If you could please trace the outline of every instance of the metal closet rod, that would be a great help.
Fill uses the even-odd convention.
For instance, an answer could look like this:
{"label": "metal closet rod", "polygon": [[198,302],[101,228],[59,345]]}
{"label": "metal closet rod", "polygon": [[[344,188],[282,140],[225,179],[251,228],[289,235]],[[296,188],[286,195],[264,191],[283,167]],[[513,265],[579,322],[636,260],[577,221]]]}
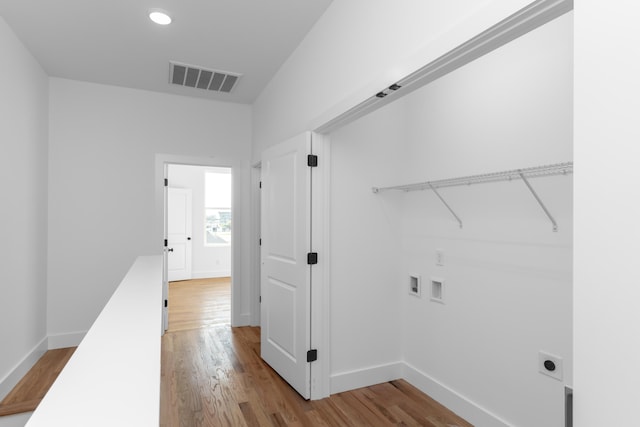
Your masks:
{"label": "metal closet rod", "polygon": [[373,194],[391,190],[405,191],[432,190],[458,222],[461,229],[463,223],[453,210],[436,189],[440,188],[504,181],[511,181],[515,179],[521,179],[524,183],[553,225],[553,231],[557,231],[557,223],[529,182],[527,178],[533,178],[558,175],[566,175],[573,172],[573,162],[563,163],[497,172],[445,179],[412,184],[387,187],[372,187]]}

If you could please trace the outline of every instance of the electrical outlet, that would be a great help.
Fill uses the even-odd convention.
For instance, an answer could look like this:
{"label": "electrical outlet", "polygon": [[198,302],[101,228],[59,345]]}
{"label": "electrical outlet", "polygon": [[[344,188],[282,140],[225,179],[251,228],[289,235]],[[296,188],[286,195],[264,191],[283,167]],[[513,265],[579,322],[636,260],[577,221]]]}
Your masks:
{"label": "electrical outlet", "polygon": [[563,377],[563,371],[562,358],[539,350],[538,364],[538,368],[539,372],[545,375],[549,376],[558,380],[562,381]]}
{"label": "electrical outlet", "polygon": [[437,266],[443,266],[444,264],[444,251],[441,249],[436,249],[436,253],[435,262]]}
{"label": "electrical outlet", "polygon": [[410,275],[409,278],[409,294],[419,297],[420,297],[421,293],[421,277],[418,275]]}

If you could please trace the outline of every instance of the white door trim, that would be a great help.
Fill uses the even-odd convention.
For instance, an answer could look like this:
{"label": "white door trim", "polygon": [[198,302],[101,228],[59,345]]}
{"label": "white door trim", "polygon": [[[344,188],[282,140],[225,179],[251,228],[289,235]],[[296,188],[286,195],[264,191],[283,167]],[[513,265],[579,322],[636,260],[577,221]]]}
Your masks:
{"label": "white door trim", "polygon": [[261,191],[260,187],[261,177],[261,163],[259,162],[251,166],[251,204],[250,209],[251,215],[250,240],[251,272],[250,277],[251,289],[250,304],[251,310],[250,325],[255,326],[260,326],[260,293],[261,271],[260,263],[261,255],[260,241],[261,237]]}

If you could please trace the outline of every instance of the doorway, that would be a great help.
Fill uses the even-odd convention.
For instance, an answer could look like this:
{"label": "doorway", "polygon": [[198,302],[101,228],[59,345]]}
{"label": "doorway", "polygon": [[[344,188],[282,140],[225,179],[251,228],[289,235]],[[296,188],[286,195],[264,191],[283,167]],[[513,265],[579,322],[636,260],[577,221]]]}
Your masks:
{"label": "doorway", "polygon": [[165,206],[167,244],[166,248],[167,290],[168,307],[165,328],[170,331],[231,324],[232,256],[232,237],[233,215],[231,196],[232,192],[232,168],[178,164],[168,164],[166,168],[167,188],[167,202]]}

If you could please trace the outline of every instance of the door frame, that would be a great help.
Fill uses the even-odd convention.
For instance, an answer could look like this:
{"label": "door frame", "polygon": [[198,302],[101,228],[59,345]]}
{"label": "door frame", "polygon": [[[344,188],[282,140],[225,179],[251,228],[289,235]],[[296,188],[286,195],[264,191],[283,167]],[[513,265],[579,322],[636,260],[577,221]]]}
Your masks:
{"label": "door frame", "polygon": [[[158,253],[163,254],[163,299],[162,304],[169,296],[165,294],[167,279],[167,266],[164,260],[165,249],[164,244],[164,239],[166,235],[166,202],[164,181],[167,176],[168,165],[183,165],[203,167],[223,167],[231,169],[232,179],[232,224],[243,224],[240,208],[243,204],[236,202],[242,199],[243,185],[245,179],[242,175],[243,167],[242,163],[230,159],[214,157],[204,157],[164,154],[155,154],[155,161],[154,188],[155,192],[154,222],[153,235],[157,237]],[[249,325],[248,315],[242,315],[242,302],[240,286],[235,286],[234,282],[242,277],[241,269],[242,251],[243,247],[241,239],[235,237],[241,234],[235,231],[231,249],[231,326]],[[164,315],[160,326],[163,335],[165,330]]]}
{"label": "door frame", "polygon": [[251,203],[250,210],[251,214],[250,237],[251,269],[250,274],[251,292],[252,296],[250,301],[251,313],[250,326],[261,326],[261,311],[260,302],[261,292],[260,288],[261,274],[261,190],[261,162],[257,162],[251,166]]}

